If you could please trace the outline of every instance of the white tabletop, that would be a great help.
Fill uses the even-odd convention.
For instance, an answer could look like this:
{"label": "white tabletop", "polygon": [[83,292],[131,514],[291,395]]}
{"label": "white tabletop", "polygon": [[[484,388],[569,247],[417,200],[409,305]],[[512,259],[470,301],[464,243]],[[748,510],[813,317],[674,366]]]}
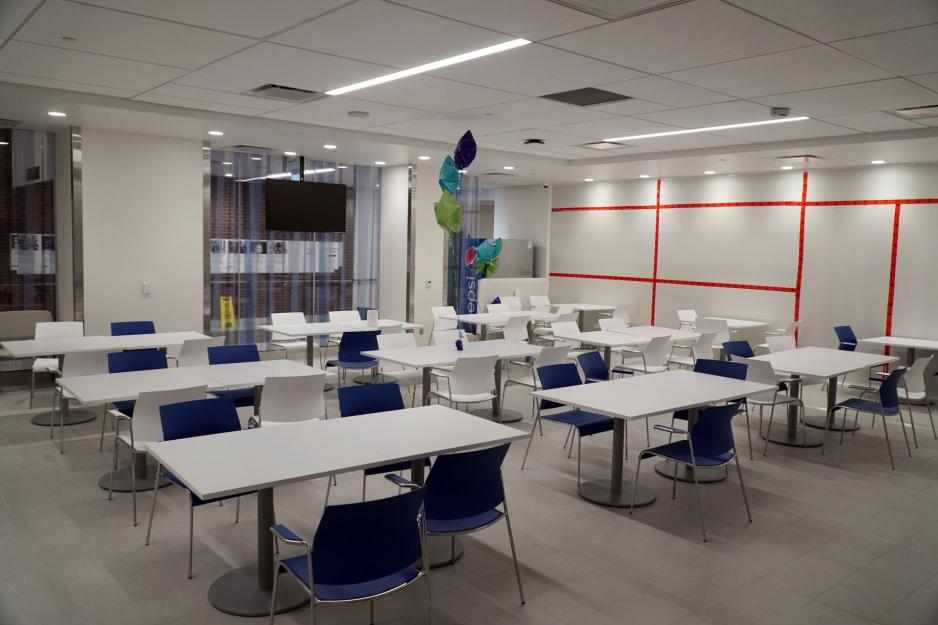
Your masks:
{"label": "white tabletop", "polygon": [[938,351],[938,340],[906,337],[885,336],[860,339],[860,342],[875,345],[908,348]]}
{"label": "white tabletop", "polygon": [[670,336],[673,341],[680,341],[693,340],[697,339],[700,335],[699,333],[686,330],[682,330],[658,326],[644,326],[630,326],[611,330],[616,332],[641,336],[647,341],[654,337],[663,336]]}
{"label": "white tabletop", "polygon": [[383,318],[377,320],[377,326],[368,326],[366,320],[334,322],[341,327],[343,331],[353,330],[366,331],[370,330],[383,329],[388,327],[401,326],[403,330],[409,330],[420,329],[424,327],[423,325],[409,322]]}
{"label": "white tabletop", "polygon": [[833,378],[855,371],[898,361],[898,357],[809,346],[758,356],[754,359],[769,361],[777,373],[828,378]]}
{"label": "white tabletop", "polygon": [[768,326],[767,322],[751,320],[739,319],[715,316],[702,317],[708,319],[722,320],[726,321],[728,330],[742,330],[762,328]]}
{"label": "white tabletop", "polygon": [[258,329],[268,332],[280,334],[285,336],[296,337],[323,336],[341,334],[348,331],[361,331],[376,330],[400,324],[404,330],[419,329],[423,325],[387,319],[378,319],[378,327],[368,327],[365,320],[334,322],[319,322],[299,324],[267,324],[258,326]]}
{"label": "white tabletop", "polygon": [[648,342],[650,338],[632,334],[627,334],[622,332],[606,331],[597,331],[573,332],[553,332],[553,338],[558,339],[576,341],[587,344],[602,347],[618,347],[643,344]]}
{"label": "white tabletop", "polygon": [[682,370],[678,370],[609,381],[534,392],[535,396],[571,406],[617,418],[633,420],[747,396],[773,389],[774,386]]}
{"label": "white tabletop", "polygon": [[440,318],[452,320],[479,325],[489,325],[493,324],[504,325],[510,317],[529,317],[531,321],[539,322],[542,321],[556,321],[558,318],[557,314],[548,312],[527,310],[529,311],[518,311],[487,313],[472,313],[460,314],[444,313],[440,315]]}
{"label": "white tabletop", "polygon": [[205,499],[227,496],[319,477],[435,455],[495,445],[525,438],[527,433],[439,405],[433,405],[395,411],[344,418],[288,424],[275,428],[260,428],[222,434],[148,444],[148,452],[183,482],[196,496]]}
{"label": "white tabletop", "polygon": [[566,306],[571,307],[575,311],[598,312],[614,311],[617,308],[614,306],[586,303],[571,303],[567,304],[551,304],[552,309],[561,306]]}
{"label": "white tabletop", "polygon": [[266,377],[278,377],[312,375],[326,375],[326,371],[297,362],[286,359],[275,359],[251,362],[235,363],[219,365],[211,365],[200,367],[201,373],[215,382],[214,387],[238,387],[262,385]]}
{"label": "white tabletop", "polygon": [[454,364],[457,358],[462,357],[487,356],[495,355],[500,359],[509,359],[536,356],[540,353],[541,347],[522,342],[511,341],[501,339],[485,341],[464,341],[464,351],[457,351],[454,345],[436,345],[366,351],[362,352],[363,355],[402,365],[406,367],[430,367]]}
{"label": "white tabletop", "polygon": [[142,349],[168,347],[180,345],[186,340],[210,338],[198,332],[185,331],[183,332],[162,332],[158,333],[116,336],[90,336],[52,339],[5,341],[0,344],[8,350],[14,358],[57,355],[73,352],[108,351],[118,351],[126,349]]}

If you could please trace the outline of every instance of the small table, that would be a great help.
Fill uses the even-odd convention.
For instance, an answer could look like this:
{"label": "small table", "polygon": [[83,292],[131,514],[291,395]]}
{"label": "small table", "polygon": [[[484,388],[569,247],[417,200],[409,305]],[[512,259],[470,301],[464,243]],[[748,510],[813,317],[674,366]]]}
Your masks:
{"label": "small table", "polygon": [[612,331],[644,337],[648,341],[653,338],[661,336],[667,336],[671,337],[672,341],[678,341],[695,340],[699,337],[699,333],[691,331],[658,326],[646,325],[644,326],[630,326],[612,329]]}
{"label": "small table", "polygon": [[907,364],[910,366],[914,363],[916,356],[916,350],[921,349],[929,351],[938,351],[938,340],[917,338],[888,336],[879,336],[870,338],[860,339],[860,343],[881,346],[897,347],[906,349]]}
{"label": "small table", "polygon": [[[796,377],[818,377],[827,379],[827,391],[826,414],[822,420],[804,418],[807,426],[823,429],[827,428],[839,431],[842,427],[834,424],[834,419],[830,411],[837,401],[838,378],[851,372],[891,363],[898,361],[897,357],[809,346],[758,356],[754,359],[770,362],[776,372]],[[764,437],[774,443],[790,446],[817,447],[823,442],[820,436],[807,436],[799,443],[797,433],[797,406],[789,405],[785,432],[767,432]],[[800,383],[789,384],[789,395],[796,397],[800,396]],[[850,424],[845,422],[843,428],[850,432],[855,428]]]}
{"label": "small table", "polygon": [[[493,325],[503,326],[512,317],[529,317],[529,322],[551,322],[557,320],[557,314],[540,311],[513,311],[506,313],[474,313],[460,314],[444,313],[439,316],[441,318],[480,326],[479,334],[482,341],[486,340],[488,326]],[[529,325],[529,340],[531,338]]]}
{"label": "small table", "polygon": [[[623,459],[625,447],[625,421],[643,419],[684,409],[688,410],[688,431],[696,424],[699,406],[747,396],[773,389],[769,385],[681,370],[548,390],[534,391],[533,396],[615,418],[613,434],[612,465],[610,480],[582,481],[577,492],[583,498],[598,504],[616,507],[630,507],[635,484],[623,480]],[[655,499],[655,491],[646,487],[639,487],[635,497],[636,506],[650,505]]]}
{"label": "small table", "polygon": [[647,343],[650,339],[636,335],[619,332],[598,330],[600,331],[572,332],[553,332],[554,339],[573,341],[602,348],[604,361],[608,370],[611,368],[611,351],[616,348],[636,346]]}
{"label": "small table", "polygon": [[298,324],[273,324],[259,325],[258,329],[271,333],[275,333],[297,338],[306,337],[306,365],[314,366],[315,337],[321,336],[340,335],[347,331],[358,331],[379,330],[389,327],[401,325],[403,330],[422,329],[424,325],[387,319],[379,319],[376,326],[368,326],[366,320],[335,322],[318,322]]}
{"label": "small table", "polygon": [[551,304],[551,307],[556,309],[561,306],[572,307],[573,311],[578,312],[578,324],[580,328],[584,328],[585,314],[587,312],[611,312],[615,310],[615,306],[585,303],[577,302],[579,303],[565,304]]}
{"label": "small table", "polygon": [[727,322],[727,329],[732,332],[758,329],[769,326],[767,322],[751,320],[739,319],[714,316],[706,316],[705,319],[722,320]]}
{"label": "small table", "polygon": [[[526,438],[526,433],[438,405],[345,418],[289,424],[274,428],[263,428],[148,444],[149,453],[186,485],[193,494],[204,499],[257,492],[257,539],[255,563],[229,572],[213,582],[208,593],[209,602],[220,611],[241,616],[266,616],[270,610],[274,556],[270,528],[274,523],[274,487],[397,462],[412,461],[412,480],[423,484],[424,459],[430,456],[491,446]],[[296,584],[284,584],[279,588],[275,611],[280,614],[308,603],[309,597]]]}

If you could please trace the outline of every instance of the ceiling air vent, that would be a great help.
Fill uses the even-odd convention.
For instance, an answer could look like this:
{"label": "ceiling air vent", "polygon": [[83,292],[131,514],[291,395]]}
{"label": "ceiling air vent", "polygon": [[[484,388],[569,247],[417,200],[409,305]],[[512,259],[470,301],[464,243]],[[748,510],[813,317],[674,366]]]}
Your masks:
{"label": "ceiling air vent", "polygon": [[0,128],[13,128],[21,124],[22,122],[17,120],[5,119],[0,119]]}
{"label": "ceiling air vent", "polygon": [[579,145],[575,147],[580,147],[597,150],[612,150],[627,147],[635,147],[623,143],[604,141],[599,141]]}
{"label": "ceiling air vent", "polygon": [[816,160],[824,160],[823,158],[812,154],[798,154],[794,155],[786,155],[774,157],[774,160],[793,163],[805,163]]}
{"label": "ceiling air vent", "polygon": [[892,114],[908,119],[922,119],[938,117],[938,105],[927,105],[929,106],[916,107],[900,109],[892,112]]}
{"label": "ceiling air vent", "polygon": [[274,84],[266,84],[257,88],[249,90],[244,94],[255,96],[293,102],[304,102],[325,97],[325,94],[313,91]]}
{"label": "ceiling air vent", "polygon": [[620,0],[550,0],[556,4],[562,5],[608,20],[617,20],[632,17],[686,3],[691,0],[634,0],[627,2]]}
{"label": "ceiling air vent", "polygon": [[541,96],[542,98],[583,107],[633,99],[629,96],[591,87],[567,91],[544,95]]}
{"label": "ceiling air vent", "polygon": [[252,145],[239,144],[226,148],[231,150],[245,152],[260,153],[267,152],[272,149],[268,147],[254,146]]}

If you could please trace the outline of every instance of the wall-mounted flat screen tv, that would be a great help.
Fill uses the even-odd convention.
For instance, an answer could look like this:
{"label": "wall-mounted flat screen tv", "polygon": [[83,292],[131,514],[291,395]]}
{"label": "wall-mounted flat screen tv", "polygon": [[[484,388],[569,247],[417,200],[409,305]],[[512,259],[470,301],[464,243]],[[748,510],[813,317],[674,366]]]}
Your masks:
{"label": "wall-mounted flat screen tv", "polygon": [[346,203],[347,187],[341,184],[268,179],[264,181],[267,229],[277,231],[328,232],[346,232]]}

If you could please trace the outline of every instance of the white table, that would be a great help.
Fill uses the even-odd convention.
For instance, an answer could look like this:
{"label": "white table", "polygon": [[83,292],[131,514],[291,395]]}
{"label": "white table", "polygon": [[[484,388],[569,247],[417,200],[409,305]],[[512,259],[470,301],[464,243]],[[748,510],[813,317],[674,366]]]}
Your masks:
{"label": "white table", "polygon": [[[827,379],[827,391],[826,412],[824,418],[819,421],[805,418],[805,423],[812,427],[823,429],[829,425],[831,429],[840,430],[842,426],[834,424],[830,411],[837,401],[838,378],[851,372],[892,363],[898,361],[897,357],[809,346],[757,356],[756,360],[763,360],[771,363],[775,372],[795,377],[818,377]],[[765,434],[771,442],[789,446],[817,447],[823,443],[820,437],[806,437],[799,443],[797,435],[797,406],[790,405],[788,411],[788,422],[784,433],[769,432]],[[789,395],[800,396],[800,383],[789,384]],[[844,427],[850,432],[853,428],[852,424],[845,423]]]}
{"label": "white table", "polygon": [[366,356],[402,365],[406,368],[420,368],[423,372],[422,387],[423,405],[428,405],[431,380],[431,370],[435,367],[454,365],[458,357],[489,356],[497,356],[498,362],[495,371],[496,396],[492,403],[493,416],[500,422],[512,422],[521,420],[521,413],[509,413],[501,410],[501,383],[502,371],[501,362],[505,360],[538,356],[542,348],[526,343],[499,339],[497,340],[465,342],[463,351],[457,351],[454,345],[437,345],[367,351],[361,353]]}
{"label": "white table", "polygon": [[[488,327],[491,325],[504,326],[510,317],[529,317],[529,322],[552,322],[557,320],[558,316],[554,313],[527,310],[529,311],[518,311],[487,313],[470,313],[462,314],[442,313],[439,318],[477,325],[480,327],[479,334],[482,341],[486,340]],[[529,341],[531,338],[529,323]]]}
{"label": "white table", "polygon": [[577,302],[578,303],[566,304],[551,304],[551,307],[556,309],[561,306],[568,307],[572,307],[573,311],[578,312],[578,325],[582,328],[584,327],[585,315],[586,312],[611,312],[615,310],[615,306]]}
{"label": "white table", "polygon": [[640,336],[645,338],[646,342],[653,338],[661,336],[667,336],[671,337],[672,341],[684,341],[695,340],[699,337],[699,333],[691,331],[658,326],[629,326],[622,328],[616,328],[611,331]]}
{"label": "white table", "polygon": [[[698,417],[698,408],[712,403],[730,400],[751,395],[771,389],[769,385],[682,370],[548,390],[534,391],[533,396],[615,418],[613,434],[612,466],[610,479],[581,482],[577,494],[592,502],[615,507],[630,507],[635,484],[623,480],[623,464],[625,445],[625,421],[643,419],[680,410],[688,410],[688,427],[692,429]],[[641,486],[635,496],[636,506],[650,505],[655,499],[655,491]]]}
{"label": "white table", "polygon": [[727,327],[730,332],[758,329],[765,327],[769,325],[767,322],[741,319],[713,316],[707,316],[702,318],[717,320],[722,320],[727,322]]}
{"label": "white table", "polygon": [[[184,483],[191,492],[203,499],[258,492],[257,563],[230,572],[217,579],[209,588],[209,600],[214,607],[226,613],[245,616],[263,616],[269,613],[273,578],[273,550],[270,528],[274,523],[274,487],[397,462],[411,461],[413,480],[422,484],[425,457],[491,446],[525,438],[526,433],[438,405],[368,415],[285,425],[277,428],[264,428],[149,444],[149,453]],[[283,584],[279,590],[276,611],[283,612],[304,605],[309,599],[295,584]]]}
{"label": "white table", "polygon": [[295,338],[306,338],[306,363],[310,366],[314,365],[315,338],[321,336],[340,335],[345,332],[358,331],[378,330],[392,326],[401,325],[404,330],[421,329],[423,325],[387,319],[379,319],[376,327],[369,327],[364,320],[338,322],[318,322],[298,324],[267,324],[258,326],[259,329],[272,334],[276,333]]}
{"label": "white table", "polygon": [[886,336],[881,336],[862,339],[858,342],[870,345],[896,347],[902,348],[906,349],[907,357],[907,364],[911,366],[914,362],[916,357],[916,349],[922,349],[928,351],[938,351],[938,340],[906,337]]}
{"label": "white table", "polygon": [[[630,328],[623,328],[605,331],[567,332],[554,333],[553,337],[564,340],[577,341],[586,344],[603,348],[603,357],[608,370],[611,366],[611,353],[613,349],[624,347],[638,348],[645,345],[653,338],[660,336],[670,336],[672,341],[694,339],[700,335],[692,332],[645,326],[643,327],[635,328],[636,332],[629,332]],[[648,328],[653,328],[649,332]]]}

